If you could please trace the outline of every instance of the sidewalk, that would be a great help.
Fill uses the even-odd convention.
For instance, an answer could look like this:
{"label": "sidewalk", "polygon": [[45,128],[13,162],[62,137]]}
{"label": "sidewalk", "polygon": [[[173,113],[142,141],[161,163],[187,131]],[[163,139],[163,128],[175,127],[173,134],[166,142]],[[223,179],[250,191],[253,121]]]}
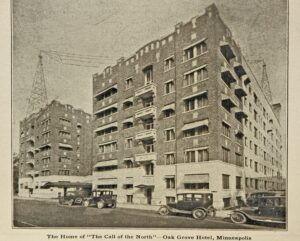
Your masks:
{"label": "sidewalk", "polygon": [[55,198],[52,199],[48,198],[44,198],[30,197],[26,197],[14,196],[13,199],[28,200],[42,201],[47,202],[51,202],[58,203],[58,199],[57,198],[53,199]]}

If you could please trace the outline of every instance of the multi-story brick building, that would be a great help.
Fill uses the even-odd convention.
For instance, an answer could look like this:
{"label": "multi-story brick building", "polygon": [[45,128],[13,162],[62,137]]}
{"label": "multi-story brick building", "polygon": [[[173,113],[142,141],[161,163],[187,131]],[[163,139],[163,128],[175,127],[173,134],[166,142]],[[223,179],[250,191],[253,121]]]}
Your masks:
{"label": "multi-story brick building", "polygon": [[19,195],[24,196],[57,197],[58,193],[63,191],[57,186],[47,189],[43,188],[46,183],[71,182],[84,182],[91,179],[92,169],[92,130],[91,115],[86,113],[82,110],[76,109],[72,106],[67,104],[63,104],[54,100],[44,108],[21,121],[20,126],[20,150],[19,173]]}
{"label": "multi-story brick building", "polygon": [[[119,203],[147,204],[156,205],[175,200],[177,192],[213,192],[214,206],[220,208],[234,204],[245,196],[248,186],[258,178],[281,176],[281,149],[276,145],[277,157],[271,145],[275,146],[269,133],[277,132],[277,140],[280,146],[280,125],[255,78],[244,62],[240,49],[232,38],[231,31],[222,21],[215,5],[211,5],[200,15],[193,18],[189,22],[176,24],[174,32],[164,37],[148,43],[127,59],[121,58],[114,67],[108,66],[102,73],[93,75],[94,143],[93,157],[94,161],[93,180],[93,188],[111,189],[117,194]],[[246,123],[251,121],[260,132],[259,139],[253,133]],[[246,145],[250,140],[261,148],[255,152]],[[260,121],[247,109],[250,102],[255,108]],[[255,162],[259,163],[260,172],[251,169]],[[260,99],[260,105],[256,107],[253,92]],[[268,146],[262,146],[264,136],[268,141]],[[268,157],[265,161],[262,156],[268,153]],[[266,130],[261,126],[266,121]],[[257,190],[266,186],[257,186]],[[268,117],[264,117],[266,111]],[[253,163],[249,164],[250,158]]]}

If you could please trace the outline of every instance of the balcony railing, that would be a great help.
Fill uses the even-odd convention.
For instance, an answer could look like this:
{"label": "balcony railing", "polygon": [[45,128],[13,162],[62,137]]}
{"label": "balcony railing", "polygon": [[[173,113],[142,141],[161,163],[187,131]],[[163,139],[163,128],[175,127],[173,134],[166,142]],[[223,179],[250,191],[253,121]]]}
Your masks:
{"label": "balcony railing", "polygon": [[135,137],[136,140],[147,140],[152,139],[156,140],[156,129],[149,129],[151,130],[146,130],[138,132]]}
{"label": "balcony railing", "polygon": [[153,116],[154,116],[155,119],[156,115],[156,107],[154,106],[148,106],[150,107],[146,107],[141,109],[137,111],[136,110],[135,117],[136,118],[147,118]]}
{"label": "balcony railing", "polygon": [[148,97],[152,95],[155,95],[156,93],[156,85],[152,83],[144,86],[143,86],[135,91],[135,96],[138,97]]}
{"label": "balcony railing", "polygon": [[157,153],[155,152],[151,152],[153,153],[148,153],[136,154],[135,157],[135,161],[138,162],[154,161],[158,160],[157,159]]}

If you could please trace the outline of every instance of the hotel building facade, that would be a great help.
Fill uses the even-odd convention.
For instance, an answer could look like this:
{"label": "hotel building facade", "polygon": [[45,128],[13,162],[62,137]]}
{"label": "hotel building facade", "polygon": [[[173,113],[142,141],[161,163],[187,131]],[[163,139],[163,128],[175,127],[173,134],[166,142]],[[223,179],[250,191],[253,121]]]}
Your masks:
{"label": "hotel building facade", "polygon": [[[282,162],[280,125],[273,108],[242,56],[240,49],[232,38],[231,31],[223,22],[215,5],[211,5],[204,10],[202,14],[193,18],[189,22],[176,24],[174,32],[164,37],[148,43],[128,59],[120,58],[116,65],[105,68],[103,73],[93,75],[93,188],[113,190],[119,203],[150,205],[159,205],[174,201],[177,193],[198,193],[213,192],[214,206],[218,208],[233,206],[248,193],[257,190],[281,189],[281,178]],[[281,106],[277,103],[277,111]]]}
{"label": "hotel building facade", "polygon": [[[19,173],[19,196],[44,197],[46,198],[57,197],[60,192],[63,196],[63,189],[59,187],[58,183],[85,182],[91,182],[92,166],[92,127],[91,115],[86,113],[82,110],[76,109],[72,106],[67,104],[62,104],[55,100],[35,114],[34,113],[20,122],[20,150]],[[53,183],[52,188],[44,188],[47,183]]]}

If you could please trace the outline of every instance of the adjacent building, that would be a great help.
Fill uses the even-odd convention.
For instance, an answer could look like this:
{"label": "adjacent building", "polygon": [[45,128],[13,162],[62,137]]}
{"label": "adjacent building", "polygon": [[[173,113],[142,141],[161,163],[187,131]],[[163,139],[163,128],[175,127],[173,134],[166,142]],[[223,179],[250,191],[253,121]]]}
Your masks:
{"label": "adjacent building", "polygon": [[[59,192],[63,195],[63,191],[58,183],[91,182],[92,166],[92,130],[91,115],[68,104],[62,104],[55,100],[38,112],[31,115],[20,122],[20,141],[19,180],[19,196],[47,197],[57,197]],[[50,189],[49,183],[53,184]],[[44,188],[46,183],[48,188]]]}
{"label": "adjacent building", "polygon": [[148,43],[127,59],[120,58],[115,66],[108,66],[102,73],[93,75],[93,188],[114,190],[119,203],[158,205],[174,201],[178,193],[195,193],[200,195],[204,192],[213,192],[214,206],[220,208],[234,205],[248,193],[256,190],[281,189],[282,153],[282,141],[280,123],[274,112],[274,107],[267,99],[263,90],[243,58],[241,51],[233,39],[230,29],[223,22],[215,5],[211,5],[189,22],[177,24],[173,32],[162,38]]}

